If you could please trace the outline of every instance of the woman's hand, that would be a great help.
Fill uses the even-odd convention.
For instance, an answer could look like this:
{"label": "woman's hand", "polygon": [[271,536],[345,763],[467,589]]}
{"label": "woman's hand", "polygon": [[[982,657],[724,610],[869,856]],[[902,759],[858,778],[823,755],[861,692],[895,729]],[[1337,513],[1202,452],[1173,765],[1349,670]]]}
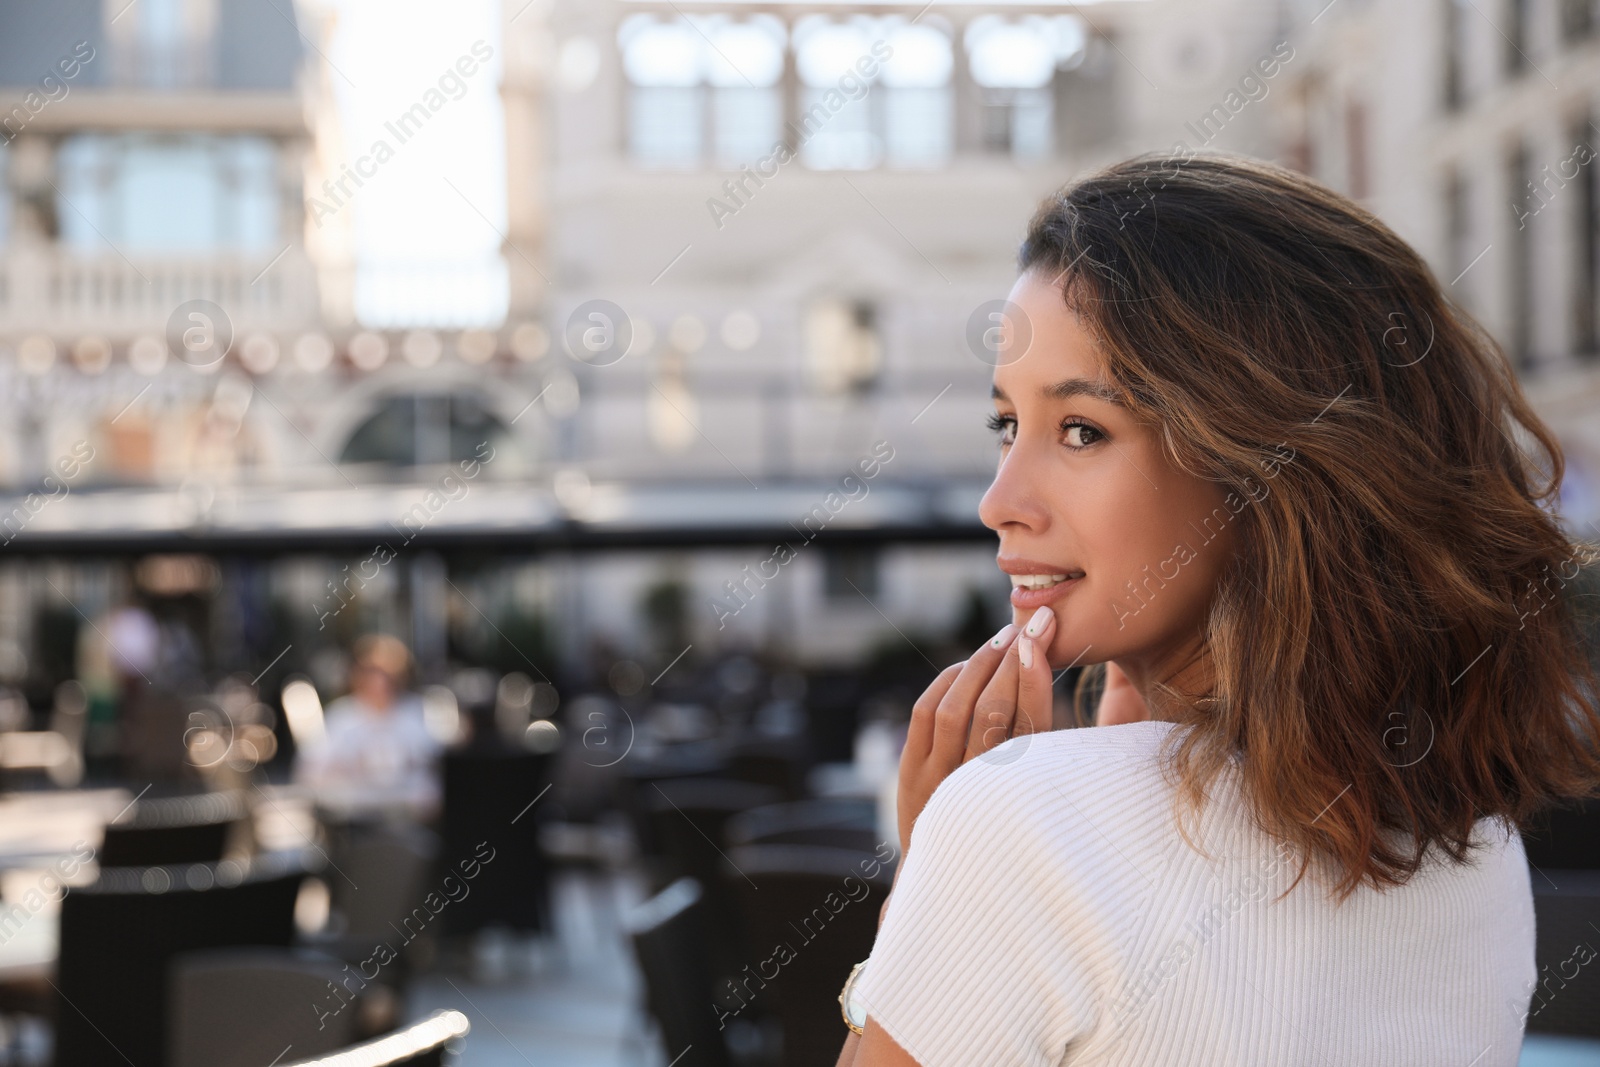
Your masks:
{"label": "woman's hand", "polygon": [[901,856],[905,856],[914,822],[939,784],[963,762],[982,755],[1013,736],[1049,731],[1053,715],[1052,671],[1045,655],[1054,634],[1055,616],[1048,608],[1041,608],[1021,631],[1009,624],[965,661],[944,669],[915,703],[900,766],[897,803]]}
{"label": "woman's hand", "polygon": [[1107,661],[1106,666],[1105,686],[1096,711],[1095,725],[1102,726],[1149,720],[1149,711],[1142,696],[1123,672],[1114,663]]}

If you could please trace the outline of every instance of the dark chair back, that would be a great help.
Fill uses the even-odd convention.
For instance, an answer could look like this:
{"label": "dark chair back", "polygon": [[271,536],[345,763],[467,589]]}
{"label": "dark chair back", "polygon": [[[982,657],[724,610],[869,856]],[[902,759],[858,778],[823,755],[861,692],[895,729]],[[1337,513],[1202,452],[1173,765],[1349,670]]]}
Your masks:
{"label": "dark chair back", "polygon": [[1600,870],[1541,869],[1530,874],[1535,908],[1537,984],[1530,997],[1526,1027],[1527,1031],[1600,1038],[1600,966],[1591,963],[1596,936],[1593,921],[1600,912]]}
{"label": "dark chair back", "polygon": [[301,882],[311,868],[308,854],[269,854],[249,862],[231,861],[173,866],[103,868],[96,882],[68,893],[61,906],[55,1067],[95,1067],[122,1062],[158,1067],[168,1061],[168,964],[177,953],[208,948],[251,945],[288,946],[294,934],[294,906]]}
{"label": "dark chair back", "polygon": [[[616,806],[626,814],[632,824],[642,853],[646,856],[662,856],[664,846],[655,839],[650,814],[651,806],[659,796],[654,784],[688,779],[727,778],[728,765],[725,752],[713,742],[689,742],[671,745],[648,756],[631,751],[616,764],[614,786]],[[588,756],[590,760],[598,761],[600,757]]]}
{"label": "dark chair back", "polygon": [[470,893],[441,912],[442,933],[469,934],[494,924],[520,931],[544,934],[552,928],[549,911],[549,864],[538,844],[538,830],[546,800],[538,800],[552,781],[553,754],[511,749],[477,748],[446,751],[442,761],[442,808],[438,875],[461,878],[464,870],[474,871]]}
{"label": "dark chair back", "polygon": [[801,1067],[835,1060],[848,1032],[842,1020],[837,997],[852,967],[870,954],[881,908],[892,883],[893,870],[873,853],[805,845],[755,845],[731,849],[723,881],[736,895],[750,944],[766,946],[763,956],[750,966],[760,991],[774,1002],[783,1033],[783,1065]]}
{"label": "dark chair back", "polygon": [[690,877],[677,880],[634,911],[625,922],[644,977],[648,1010],[659,1026],[666,1059],[679,1067],[726,1067],[730,1063],[716,1004],[712,967],[706,951],[708,928],[705,900],[700,884]]}
{"label": "dark chair back", "polygon": [[98,856],[100,867],[135,867],[214,862],[222,859],[229,836],[250,814],[240,795],[232,793],[211,793],[140,800],[115,823],[107,826]]}
{"label": "dark chair back", "polygon": [[757,738],[743,740],[735,746],[729,758],[729,777],[770,786],[779,790],[784,800],[798,801],[807,795],[807,776],[812,764],[809,754],[809,742],[803,737],[779,739]]}
{"label": "dark chair back", "polygon": [[846,848],[869,852],[875,851],[881,839],[876,827],[876,806],[873,800],[856,798],[822,798],[768,806],[744,812],[729,820],[726,830],[728,844],[735,847],[753,844],[794,844]]}
{"label": "dark chair back", "polygon": [[441,1009],[426,1019],[386,1035],[351,1047],[328,1056],[314,1059],[297,1059],[282,1067],[443,1067],[446,1055],[470,1029],[470,1022],[461,1011]]}
{"label": "dark chair back", "polygon": [[709,910],[721,920],[711,926],[707,945],[716,975],[731,974],[747,963],[751,945],[742,933],[735,904],[721,875],[726,856],[725,829],[730,819],[744,811],[776,802],[781,795],[773,788],[735,780],[706,778],[651,782],[646,798],[654,837],[663,846],[666,862],[663,866],[666,878],[691,877],[701,884]]}
{"label": "dark chair back", "polygon": [[381,825],[343,827],[330,831],[329,859],[336,867],[328,880],[332,906],[343,919],[341,934],[371,948],[372,942],[390,939],[422,903],[429,890],[437,887],[430,884],[438,858],[439,844],[435,836],[420,827]]}
{"label": "dark chair back", "polygon": [[169,1055],[170,1067],[262,1067],[292,1047],[301,1057],[327,1053],[352,1044],[360,1037],[357,1001],[363,983],[358,976],[352,988],[343,962],[328,954],[306,950],[255,947],[221,949],[179,954],[171,961]]}
{"label": "dark chair back", "polygon": [[1577,799],[1547,810],[1535,819],[1536,825],[1522,836],[1529,863],[1539,868],[1555,868],[1565,870],[1600,869],[1600,799]]}
{"label": "dark chair back", "polygon": [[677,866],[673,874],[694,877],[705,887],[718,879],[725,853],[725,829],[732,818],[750,810],[774,804],[783,798],[776,788],[731,779],[692,778],[650,783],[644,796],[653,834],[663,852]]}

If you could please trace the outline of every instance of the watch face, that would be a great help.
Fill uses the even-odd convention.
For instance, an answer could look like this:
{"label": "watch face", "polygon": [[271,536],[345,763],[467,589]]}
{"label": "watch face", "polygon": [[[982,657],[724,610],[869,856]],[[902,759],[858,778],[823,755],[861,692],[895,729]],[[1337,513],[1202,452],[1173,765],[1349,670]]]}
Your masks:
{"label": "watch face", "polygon": [[852,995],[847,998],[845,1009],[850,1022],[859,1027],[864,1028],[867,1017],[867,1013],[864,1007],[854,998],[852,989]]}
{"label": "watch face", "polygon": [[844,995],[844,1012],[850,1023],[857,1027],[864,1028],[867,1017],[866,1009],[856,998],[855,993],[858,980],[865,964],[857,966],[849,977]]}

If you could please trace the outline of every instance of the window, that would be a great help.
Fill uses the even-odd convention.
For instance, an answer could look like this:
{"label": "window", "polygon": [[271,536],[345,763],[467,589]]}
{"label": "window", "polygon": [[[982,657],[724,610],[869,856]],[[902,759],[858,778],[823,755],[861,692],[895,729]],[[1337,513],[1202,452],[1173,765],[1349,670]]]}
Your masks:
{"label": "window", "polygon": [[[350,436],[339,458],[342,463],[380,463],[392,466],[413,466],[483,460],[506,442],[507,428],[487,410],[484,398],[471,393],[423,395],[407,394],[392,396]],[[481,448],[486,441],[491,449]]]}
{"label": "window", "polygon": [[969,22],[964,39],[971,75],[982,97],[981,144],[985,151],[1025,161],[1044,159],[1053,153],[1053,93],[1051,89],[1058,66],[1081,64],[1087,41],[1083,21],[1073,16],[1030,16],[1012,21],[997,15],[984,15]]}
{"label": "window", "polygon": [[781,136],[782,102],[777,86],[783,74],[785,31],[777,20],[768,18],[743,22],[728,22],[712,26],[708,73],[712,93],[715,160],[720,166],[737,167],[769,154]]}
{"label": "window", "polygon": [[954,54],[949,36],[930,25],[897,24],[886,37],[892,52],[882,69],[885,152],[889,165],[908,167],[935,167],[947,162],[952,152],[953,132],[951,81]]}
{"label": "window", "polygon": [[[1575,251],[1576,259],[1572,288],[1573,347],[1580,355],[1593,358],[1600,347],[1600,323],[1596,303],[1597,291],[1600,287],[1600,175],[1593,159],[1583,166],[1577,180],[1578,186]],[[1575,145],[1590,146],[1591,116],[1583,115],[1573,125],[1571,139]]]}
{"label": "window", "polygon": [[81,249],[105,248],[108,243],[122,249],[162,252],[228,249],[263,251],[275,245],[279,231],[276,151],[270,139],[251,136],[158,135],[138,134],[114,135],[88,134],[67,138],[58,155],[62,200],[57,209],[63,243]]}
{"label": "window", "polygon": [[[1458,281],[1471,262],[1475,253],[1470,247],[1471,236],[1469,206],[1470,201],[1468,185],[1459,165],[1449,171],[1444,183],[1444,195],[1447,269],[1450,278]],[[1451,293],[1457,301],[1470,308],[1471,287]]]}
{"label": "window", "polygon": [[686,16],[665,22],[645,14],[626,19],[619,33],[624,70],[630,85],[628,132],[630,155],[644,166],[666,168],[693,168],[711,158],[720,166],[735,168],[767,154],[781,137],[782,103],[778,86],[783,72],[785,33],[781,21],[767,15],[738,22],[724,16]]}
{"label": "window", "polygon": [[1349,99],[1346,103],[1346,154],[1348,166],[1348,192],[1353,199],[1362,200],[1368,196],[1369,187],[1368,138],[1368,124],[1366,107],[1362,102]]}
{"label": "window", "polygon": [[[1510,247],[1508,267],[1509,297],[1508,303],[1507,346],[1518,367],[1525,368],[1531,366],[1531,313],[1532,291],[1530,244],[1530,226],[1517,225],[1509,230]],[[1530,160],[1526,146],[1518,144],[1509,154],[1506,161],[1507,183],[1519,199],[1527,197],[1532,178]]]}
{"label": "window", "polygon": [[[8,182],[0,182],[0,248],[8,244],[11,228],[11,191]],[[0,175],[9,175],[8,149],[4,143],[0,143]],[[0,291],[0,302],[4,299],[4,293]]]}
{"label": "window", "polygon": [[827,546],[823,552],[823,591],[828,600],[861,602],[864,596],[870,600],[879,594],[879,552],[873,546]]}
{"label": "window", "polygon": [[937,25],[937,15],[917,24],[901,16],[880,17],[856,16],[844,22],[814,14],[799,20],[794,31],[796,69],[802,86],[794,129],[804,164],[813,169],[866,169],[883,164],[914,169],[942,166],[952,155],[954,126],[951,81],[954,63],[951,36]]}
{"label": "window", "polygon": [[208,84],[213,80],[216,15],[216,0],[141,0],[124,18],[121,5],[107,4],[108,32],[114,47],[115,80],[120,83],[159,89],[173,89]]}
{"label": "window", "polygon": [[1576,43],[1586,39],[1595,31],[1594,0],[1560,0],[1561,29],[1562,39],[1569,43]]}
{"label": "window", "polygon": [[1504,70],[1508,76],[1519,75],[1528,69],[1529,62],[1526,53],[1527,46],[1529,13],[1527,0],[1503,0],[1505,13],[1505,31]]}
{"label": "window", "polygon": [[881,365],[882,353],[875,308],[869,301],[826,298],[815,302],[809,310],[806,323],[806,349],[813,379],[824,392],[865,391],[875,380]]}
{"label": "window", "polygon": [[1466,61],[1466,35],[1467,13],[1463,11],[1465,0],[1442,0],[1443,31],[1441,37],[1444,51],[1443,60],[1443,100],[1446,110],[1457,110],[1464,104],[1466,95],[1465,77]]}
{"label": "window", "polygon": [[1127,124],[1119,112],[1120,103],[1114,50],[1108,39],[1090,35],[1083,51],[1058,65],[1054,84],[1056,148],[1057,155],[1090,152],[1112,143]]}
{"label": "window", "polygon": [[865,58],[871,68],[877,66],[872,50],[877,22],[864,16],[840,23],[819,15],[803,18],[797,23],[794,34],[796,67],[802,86],[794,128],[799,139],[801,160],[810,168],[827,170],[864,169],[876,166],[884,156],[880,121],[875,120],[871,81],[860,74],[857,64]]}

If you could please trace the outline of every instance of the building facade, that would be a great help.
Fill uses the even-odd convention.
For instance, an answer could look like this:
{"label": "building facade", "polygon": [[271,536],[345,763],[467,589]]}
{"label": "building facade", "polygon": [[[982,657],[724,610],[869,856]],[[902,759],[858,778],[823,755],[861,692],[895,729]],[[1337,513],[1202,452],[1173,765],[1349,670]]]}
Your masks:
{"label": "building facade", "polygon": [[[974,589],[1000,618],[1008,586],[993,566],[994,542],[976,525],[976,505],[993,472],[994,442],[984,427],[993,357],[983,338],[1014,278],[1015,249],[1039,200],[1078,173],[1137,152],[1203,146],[1274,155],[1280,139],[1267,98],[1295,59],[1271,4],[1249,2],[875,4],[535,0],[505,5],[513,309],[539,309],[581,407],[561,439],[562,454],[590,479],[640,478],[716,487],[748,512],[770,514],[774,488],[805,487],[787,506],[792,527],[875,445],[894,452],[866,491],[892,505],[869,518],[872,500],[840,509],[839,523],[892,521],[922,512],[969,524],[972,547],[804,550],[779,567],[777,544],[681,563],[702,637],[725,633],[737,608],[739,629],[814,657],[849,657],[894,626],[947,631]],[[621,631],[640,571],[599,566],[579,577],[571,599],[589,605],[599,627]],[[748,577],[777,570],[781,595]],[[1205,105],[1229,101],[1218,122]]]}
{"label": "building facade", "polygon": [[1288,159],[1319,179],[1368,205],[1425,256],[1449,295],[1484,323],[1506,351],[1534,405],[1562,439],[1568,465],[1562,511],[1574,533],[1594,540],[1600,533],[1600,340],[1597,336],[1597,295],[1600,291],[1600,175],[1594,165],[1600,140],[1600,14],[1592,0],[1519,0],[1489,4],[1458,0],[1403,3],[1342,2],[1286,4],[1286,18],[1307,56],[1294,75],[1294,92],[1284,96]]}

